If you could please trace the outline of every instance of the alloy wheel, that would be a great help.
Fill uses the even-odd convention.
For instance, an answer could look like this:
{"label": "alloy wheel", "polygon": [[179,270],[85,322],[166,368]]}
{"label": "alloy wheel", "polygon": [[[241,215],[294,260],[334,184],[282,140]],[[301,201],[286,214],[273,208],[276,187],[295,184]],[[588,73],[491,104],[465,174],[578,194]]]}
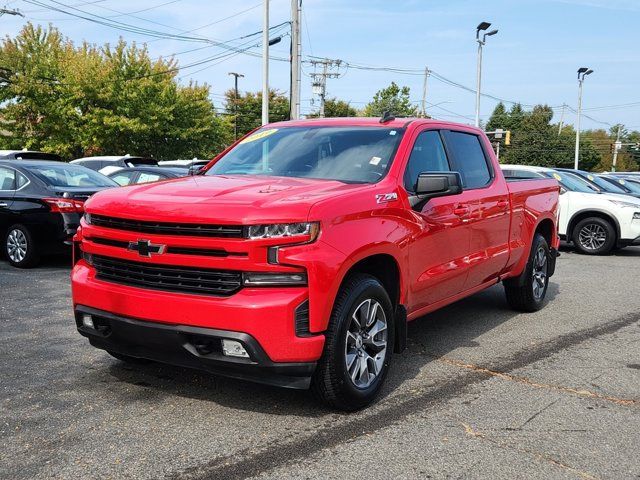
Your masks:
{"label": "alloy wheel", "polygon": [[607,240],[607,233],[604,227],[595,223],[590,223],[581,228],[579,235],[579,241],[581,246],[586,250],[594,251],[604,246]]}
{"label": "alloy wheel", "polygon": [[358,305],[352,316],[346,333],[345,352],[345,363],[348,374],[353,384],[359,388],[368,388],[381,372],[387,355],[387,319],[382,305],[376,299],[366,299]]}
{"label": "alloy wheel", "polygon": [[537,251],[533,263],[533,270],[532,274],[533,278],[532,286],[534,298],[540,301],[544,294],[546,285],[548,266],[548,257],[545,248],[541,247]]}
{"label": "alloy wheel", "polygon": [[22,262],[26,258],[28,245],[26,236],[22,230],[18,229],[14,229],[9,232],[6,245],[7,253],[9,257],[13,262],[18,263]]}

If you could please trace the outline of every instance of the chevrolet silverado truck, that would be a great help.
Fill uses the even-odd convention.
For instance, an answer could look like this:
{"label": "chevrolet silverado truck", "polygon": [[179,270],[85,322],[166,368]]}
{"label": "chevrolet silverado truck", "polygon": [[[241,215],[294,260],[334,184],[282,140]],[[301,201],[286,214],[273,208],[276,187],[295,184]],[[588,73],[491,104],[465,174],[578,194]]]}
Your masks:
{"label": "chevrolet silverado truck", "polygon": [[509,305],[527,313],[543,307],[549,279],[554,272],[558,241],[557,229],[559,184],[553,179],[529,179],[506,183],[485,133],[473,127],[425,119],[396,119],[387,115],[382,120],[358,118],[303,120],[269,124],[251,133],[215,158],[198,176],[107,190],[88,199],[75,242],[72,275],[73,306],[78,330],[93,345],[126,362],[153,361],[206,370],[213,373],[285,387],[312,390],[331,407],[348,411],[365,407],[376,397],[388,373],[393,353],[405,349],[408,322],[502,281]]}

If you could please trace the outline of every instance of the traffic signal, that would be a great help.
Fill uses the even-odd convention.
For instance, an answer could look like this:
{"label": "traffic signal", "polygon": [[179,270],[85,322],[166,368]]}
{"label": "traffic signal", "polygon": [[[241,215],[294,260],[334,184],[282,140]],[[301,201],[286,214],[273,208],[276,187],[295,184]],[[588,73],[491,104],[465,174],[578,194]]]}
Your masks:
{"label": "traffic signal", "polygon": [[507,130],[505,133],[505,145],[511,145],[511,134],[510,130]]}

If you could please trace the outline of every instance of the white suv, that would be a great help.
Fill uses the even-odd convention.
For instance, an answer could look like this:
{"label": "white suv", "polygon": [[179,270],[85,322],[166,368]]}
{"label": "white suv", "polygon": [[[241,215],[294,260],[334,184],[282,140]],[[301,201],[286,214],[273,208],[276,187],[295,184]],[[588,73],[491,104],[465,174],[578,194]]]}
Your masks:
{"label": "white suv", "polygon": [[624,195],[595,192],[588,183],[573,174],[542,167],[515,165],[502,165],[501,167],[507,180],[545,177],[557,179],[561,187],[559,206],[559,234],[562,239],[572,242],[578,251],[587,254],[599,255],[608,253],[614,249],[630,245],[640,245],[640,200]]}

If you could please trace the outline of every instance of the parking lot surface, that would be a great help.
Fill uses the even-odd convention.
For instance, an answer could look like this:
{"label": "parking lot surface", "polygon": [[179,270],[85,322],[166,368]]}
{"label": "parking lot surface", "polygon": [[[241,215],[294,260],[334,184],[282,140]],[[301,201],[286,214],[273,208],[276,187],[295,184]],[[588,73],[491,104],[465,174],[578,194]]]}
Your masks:
{"label": "parking lot surface", "polygon": [[549,304],[536,314],[517,314],[508,308],[500,285],[410,324],[408,350],[395,356],[384,394],[374,406],[352,415],[333,412],[316,403],[309,393],[267,387],[158,364],[131,367],[92,347],[77,333],[72,319],[67,261],[55,259],[36,269],[20,271],[0,261],[0,360],[2,367],[0,391],[0,479],[57,478],[198,479],[275,478],[640,478],[640,248],[629,248],[604,257],[585,257],[566,250],[558,260],[558,269],[549,286]]}

